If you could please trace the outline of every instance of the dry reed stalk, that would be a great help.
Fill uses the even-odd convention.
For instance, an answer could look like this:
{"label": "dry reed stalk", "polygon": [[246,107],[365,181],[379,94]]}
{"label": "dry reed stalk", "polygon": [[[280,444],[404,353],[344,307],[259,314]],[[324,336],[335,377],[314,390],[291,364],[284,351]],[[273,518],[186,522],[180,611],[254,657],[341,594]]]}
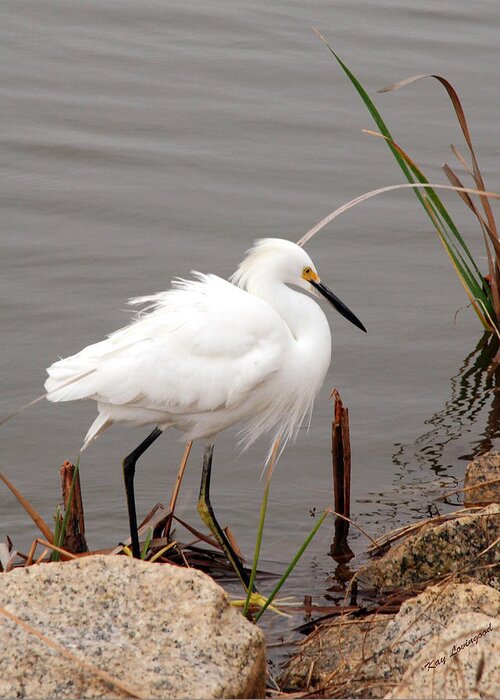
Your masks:
{"label": "dry reed stalk", "polygon": [[49,552],[50,551],[49,548],[45,548],[42,553],[34,563],[34,565],[38,565],[42,563],[43,563],[46,556]]}
{"label": "dry reed stalk", "polygon": [[245,560],[238,543],[236,539],[229,526],[227,526],[223,529],[230,544],[234,551],[243,563]]}
{"label": "dry reed stalk", "polygon": [[175,511],[175,507],[182,482],[192,446],[192,440],[186,444],[172,492],[169,504],[170,514],[165,526],[164,535],[167,539],[170,537],[170,533],[172,522],[172,517]]}
{"label": "dry reed stalk", "polygon": [[448,498],[449,496],[456,495],[460,493],[466,493],[473,490],[494,484],[500,482],[500,478],[495,478],[490,480],[472,485],[467,487],[463,487],[446,493],[442,496],[438,499],[441,500]]}
{"label": "dry reed stalk", "polygon": [[356,528],[360,532],[372,543],[371,550],[376,549],[383,549],[374,538],[355,521],[329,508],[329,513],[339,519],[344,520],[349,524]]}
{"label": "dry reed stalk", "polygon": [[451,513],[440,515],[422,520],[400,528],[398,528],[391,532],[386,534],[374,541],[374,545],[368,549],[368,553],[372,553],[375,548],[382,549],[397,540],[419,530],[429,524],[438,524],[459,517],[465,517],[477,511],[482,509],[482,506],[470,506]]}
{"label": "dry reed stalk", "polygon": [[206,535],[193,527],[175,515],[172,517],[184,527],[200,541],[202,541],[218,550],[222,551],[222,547],[212,538]]}
{"label": "dry reed stalk", "polygon": [[[139,526],[138,531],[139,536],[146,535],[151,528],[154,532],[163,527],[170,512],[163,504],[157,503],[146,516]],[[130,536],[110,552],[111,555],[117,555],[122,553],[124,548],[130,546],[131,542]]]}
{"label": "dry reed stalk", "polygon": [[0,473],[0,478],[14,495],[36,525],[48,541],[53,542],[53,533],[43,518],[38,512],[9,480],[4,475]]}
{"label": "dry reed stalk", "polygon": [[[79,471],[75,474],[76,467],[66,459],[60,467],[62,495],[65,510],[69,508],[69,515],[63,540],[61,544],[63,549],[69,552],[76,553],[88,552],[88,548],[85,537],[85,527],[83,506]],[[72,497],[70,502],[72,484],[74,479],[74,487]]]}
{"label": "dry reed stalk", "polygon": [[139,535],[147,534],[150,529],[152,529],[154,533],[160,533],[164,526],[171,512],[161,503],[157,503],[150,511],[139,525],[138,529]]}
{"label": "dry reed stalk", "polygon": [[339,393],[337,389],[333,389],[331,396],[335,399],[334,408],[334,419],[332,425],[332,457],[333,473],[334,495],[334,510],[346,518],[350,518],[350,494],[351,472],[351,456],[348,409],[344,407]]}
{"label": "dry reed stalk", "polygon": [[344,406],[337,388],[333,390],[330,396],[334,398],[334,416],[332,424],[332,458],[334,501],[335,510],[341,517],[335,517],[334,538],[330,550],[331,555],[336,561],[352,559],[353,554],[348,545],[347,540],[349,529],[350,502],[351,466],[351,453],[349,427],[349,416],[348,409]]}
{"label": "dry reed stalk", "polygon": [[42,546],[48,549],[59,553],[64,558],[71,559],[75,559],[79,558],[78,555],[72,553],[62,548],[44,540],[36,537],[36,542]]}
{"label": "dry reed stalk", "polygon": [[184,473],[189,457],[192,446],[192,441],[186,444],[184,452],[181,461],[169,504],[170,510],[172,513],[175,511],[175,507],[177,500],[181,484],[183,479]]}

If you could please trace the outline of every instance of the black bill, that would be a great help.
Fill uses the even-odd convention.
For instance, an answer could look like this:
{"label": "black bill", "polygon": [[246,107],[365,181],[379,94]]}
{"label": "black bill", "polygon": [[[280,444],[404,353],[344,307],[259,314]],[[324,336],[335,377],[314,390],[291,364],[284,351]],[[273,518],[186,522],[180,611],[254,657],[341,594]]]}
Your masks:
{"label": "black bill", "polygon": [[339,313],[364,332],[366,332],[366,328],[363,324],[337,296],[327,287],[323,283],[310,280],[310,282],[334,307]]}

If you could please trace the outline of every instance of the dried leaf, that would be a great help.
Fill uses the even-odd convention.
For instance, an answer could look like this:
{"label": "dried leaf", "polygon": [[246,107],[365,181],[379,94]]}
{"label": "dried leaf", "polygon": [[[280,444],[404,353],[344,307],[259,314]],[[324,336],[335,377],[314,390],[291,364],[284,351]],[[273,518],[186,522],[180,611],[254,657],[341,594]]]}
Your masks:
{"label": "dried leaf", "polygon": [[[500,242],[491,229],[489,225],[484,219],[467,192],[458,191],[458,194],[475,215],[479,222],[483,231],[487,256],[490,281],[496,318],[500,320],[500,293],[498,283],[498,277],[496,273],[495,265],[488,242],[490,240],[494,248],[497,261],[500,256]],[[462,188],[463,184],[451,168],[445,163],[442,168],[452,185]]]}
{"label": "dried leaf", "polygon": [[[484,181],[479,168],[466,118],[461,102],[455,89],[445,77],[435,74],[413,76],[400,81],[378,91],[381,92],[387,92],[397,90],[424,78],[430,77],[440,82],[447,92],[453,106],[463,134],[471,155],[473,177],[477,187],[480,190],[485,190]],[[496,224],[489,201],[486,196],[480,195],[482,205],[491,231],[497,236]]]}
{"label": "dried leaf", "polygon": [[2,572],[8,572],[13,568],[14,562],[17,555],[17,551],[12,547],[12,544],[9,539],[7,542],[0,542],[0,564]]}
{"label": "dried leaf", "polygon": [[303,246],[318,232],[340,215],[357,205],[374,197],[387,192],[405,189],[437,189],[453,191],[462,191],[471,194],[475,194],[494,199],[500,199],[500,194],[473,188],[460,188],[450,185],[427,183],[405,183],[401,184],[382,187],[372,190],[349,201],[336,209],[324,218],[313,227],[297,241],[298,246]]}
{"label": "dried leaf", "polygon": [[174,515],[174,519],[178,522],[196,537],[200,540],[208,544],[217,549],[222,550],[221,546],[215,540],[196,529],[178,517]]}

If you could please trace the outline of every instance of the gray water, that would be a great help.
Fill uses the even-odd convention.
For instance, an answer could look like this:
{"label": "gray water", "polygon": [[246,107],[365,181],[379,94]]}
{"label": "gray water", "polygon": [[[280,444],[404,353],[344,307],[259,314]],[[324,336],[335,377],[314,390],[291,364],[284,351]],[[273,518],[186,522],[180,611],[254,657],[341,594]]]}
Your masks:
{"label": "gray water", "polygon": [[[373,126],[361,102],[311,28],[318,26],[371,91],[416,73],[441,73],[454,82],[463,100],[487,186],[499,192],[499,48],[500,5],[496,0],[328,2],[298,0],[205,2],[4,0],[0,8],[1,343],[0,408],[3,416],[42,393],[45,367],[128,322],[127,298],[166,289],[172,277],[198,269],[229,276],[255,237],[274,236],[295,240],[330,211],[362,192],[403,180],[383,143],[360,132]],[[314,523],[309,513],[331,503],[330,389],[337,386],[350,412],[353,461],[352,516],[373,536],[426,513],[436,497],[459,484],[467,457],[495,441],[497,426],[492,388],[482,368],[460,373],[481,337],[481,328],[422,210],[410,191],[377,197],[341,216],[307,246],[324,279],[367,325],[366,336],[332,312],[334,359],[310,426],[284,454],[273,480],[263,552],[264,566],[280,572]],[[59,495],[58,467],[65,458],[74,460],[95,410],[91,403],[56,405],[41,402],[1,427],[0,468],[50,521]],[[432,180],[445,181],[439,169],[461,137],[443,89],[434,81],[423,81],[404,91],[375,97],[396,137],[416,158]],[[127,535],[127,520],[119,460],[143,439],[145,430],[114,427],[84,454],[81,465],[88,539],[93,548],[110,546]],[[268,441],[264,440],[239,458],[234,431],[220,436],[215,453],[213,500],[221,522],[230,524],[245,553],[251,557],[263,484],[259,480]],[[167,502],[183,445],[170,433],[157,442],[139,464],[137,483],[138,508],[142,515],[159,500]],[[288,594],[312,593],[320,601],[336,567],[328,555],[332,527],[323,528],[287,586]],[[9,492],[0,488],[0,531],[9,534],[20,549],[28,547],[36,532]],[[201,447],[195,447],[181,495],[178,513],[195,524]],[[450,193],[445,198],[482,265],[486,264],[477,225]],[[361,553],[367,541],[352,532],[351,547]]]}

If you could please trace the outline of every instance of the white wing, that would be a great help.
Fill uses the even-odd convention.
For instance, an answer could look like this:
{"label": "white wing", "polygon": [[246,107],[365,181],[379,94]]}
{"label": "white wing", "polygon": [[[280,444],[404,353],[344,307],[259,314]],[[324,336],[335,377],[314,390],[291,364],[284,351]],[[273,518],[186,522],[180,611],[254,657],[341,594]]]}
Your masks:
{"label": "white wing", "polygon": [[238,406],[261,384],[279,370],[281,357],[291,338],[288,328],[270,305],[214,275],[198,275],[197,281],[178,281],[175,288],[157,295],[136,300],[130,303],[150,302],[153,311],[139,315],[134,322],[110,335],[106,340],[87,347],[77,354],[54,363],[48,370],[49,377],[46,384],[49,400],[60,401],[87,398],[114,405],[125,405],[164,410],[172,414],[195,413]]}

